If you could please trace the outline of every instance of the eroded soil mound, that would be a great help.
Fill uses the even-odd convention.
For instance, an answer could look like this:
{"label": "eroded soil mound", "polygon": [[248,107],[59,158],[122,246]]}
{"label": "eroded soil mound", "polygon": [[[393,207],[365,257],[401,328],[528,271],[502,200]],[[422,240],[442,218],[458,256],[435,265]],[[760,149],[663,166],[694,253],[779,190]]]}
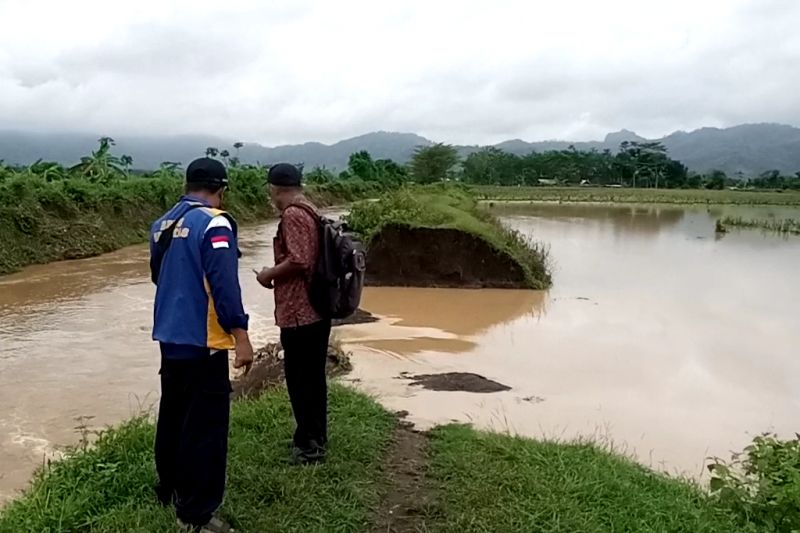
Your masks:
{"label": "eroded soil mound", "polygon": [[520,265],[508,253],[497,250],[484,240],[465,231],[442,228],[415,228],[399,225],[387,225],[371,239],[369,247],[366,284],[376,286],[393,286],[459,288],[528,288],[525,275]]}
{"label": "eroded soil mound", "polygon": [[401,374],[403,378],[411,380],[411,386],[420,386],[428,390],[441,391],[460,391],[476,393],[491,393],[511,390],[511,387],[494,381],[474,373],[451,372],[450,373],[415,375]]}
{"label": "eroded soil mound", "polygon": [[[249,373],[232,380],[233,398],[256,396],[265,390],[280,384],[284,381],[283,355],[280,343],[271,343],[256,351],[254,363]],[[326,371],[329,376],[339,375],[351,371],[352,367],[350,360],[350,354],[344,351],[335,341],[329,344]]]}

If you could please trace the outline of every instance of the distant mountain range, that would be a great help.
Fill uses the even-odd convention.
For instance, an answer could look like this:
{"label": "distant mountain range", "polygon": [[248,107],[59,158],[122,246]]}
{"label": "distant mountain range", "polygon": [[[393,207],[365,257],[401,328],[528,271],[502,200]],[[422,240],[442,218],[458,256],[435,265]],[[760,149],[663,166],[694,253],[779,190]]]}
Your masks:
{"label": "distant mountain range", "polygon": [[[800,128],[776,124],[749,124],[724,129],[704,128],[690,132],[676,132],[660,139],[651,139],[664,143],[671,157],[681,161],[697,173],[719,168],[734,177],[738,172],[749,177],[774,168],[790,175],[800,171]],[[303,163],[307,169],[317,166],[339,169],[346,167],[349,155],[355,151],[368,150],[374,158],[389,158],[401,163],[408,162],[416,147],[432,144],[431,140],[409,133],[373,132],[329,145],[313,142],[296,145],[266,147],[256,143],[247,143],[238,151],[242,162],[267,164],[282,161]],[[68,133],[35,133],[0,130],[0,158],[11,164],[29,164],[39,159],[72,164],[96,148],[99,135]],[[232,141],[215,137],[182,135],[178,136],[117,136],[114,153],[132,155],[135,168],[145,170],[157,168],[162,161],[187,163],[204,154],[207,147],[226,149],[233,155],[237,154]],[[622,141],[648,141],[627,129],[607,135],[603,141],[579,142],[556,141],[528,142],[516,139],[496,144],[498,148],[521,155],[534,151],[561,150],[573,146],[578,150],[607,149],[616,152]],[[481,146],[459,146],[459,150],[464,157]]]}

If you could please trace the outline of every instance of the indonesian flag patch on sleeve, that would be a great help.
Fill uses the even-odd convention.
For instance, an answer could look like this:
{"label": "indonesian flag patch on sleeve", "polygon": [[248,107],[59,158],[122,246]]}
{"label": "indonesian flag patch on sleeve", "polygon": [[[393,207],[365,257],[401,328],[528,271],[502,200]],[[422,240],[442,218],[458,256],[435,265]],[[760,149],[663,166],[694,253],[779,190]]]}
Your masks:
{"label": "indonesian flag patch on sleeve", "polygon": [[229,248],[229,238],[226,236],[215,236],[211,238],[211,244],[214,249],[225,248]]}

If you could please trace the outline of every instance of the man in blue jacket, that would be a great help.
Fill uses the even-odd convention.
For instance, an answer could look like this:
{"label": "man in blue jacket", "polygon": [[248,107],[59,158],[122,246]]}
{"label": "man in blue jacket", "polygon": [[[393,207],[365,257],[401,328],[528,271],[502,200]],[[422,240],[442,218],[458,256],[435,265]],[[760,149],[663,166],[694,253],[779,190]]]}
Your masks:
{"label": "man in blue jacket", "polygon": [[152,278],[156,286],[153,338],[161,344],[161,394],[155,448],[159,485],[155,488],[159,499],[164,505],[175,504],[179,522],[188,530],[208,532],[229,531],[229,526],[213,515],[222,503],[225,484],[231,384],[229,378],[228,350],[235,349],[234,367],[248,370],[253,360],[253,350],[247,333],[248,317],[243,308],[238,273],[237,227],[233,218],[220,209],[228,180],[225,168],[219,161],[203,157],[190,164],[186,174],[186,193],[174,207],[152,225],[150,242]]}

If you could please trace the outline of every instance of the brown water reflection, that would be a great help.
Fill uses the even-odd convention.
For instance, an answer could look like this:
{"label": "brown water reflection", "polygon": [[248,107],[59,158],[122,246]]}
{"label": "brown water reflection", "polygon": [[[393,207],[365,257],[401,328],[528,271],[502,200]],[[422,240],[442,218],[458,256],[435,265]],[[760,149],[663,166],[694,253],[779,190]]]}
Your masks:
{"label": "brown water reflection", "polygon": [[414,289],[412,298],[408,297],[409,291],[403,288],[380,288],[370,287],[365,291],[362,307],[384,319],[378,323],[348,329],[350,342],[386,351],[405,354],[433,351],[448,353],[467,352],[476,346],[473,339],[493,326],[502,325],[523,316],[540,316],[544,311],[547,298],[546,293],[539,291],[491,290]]}

